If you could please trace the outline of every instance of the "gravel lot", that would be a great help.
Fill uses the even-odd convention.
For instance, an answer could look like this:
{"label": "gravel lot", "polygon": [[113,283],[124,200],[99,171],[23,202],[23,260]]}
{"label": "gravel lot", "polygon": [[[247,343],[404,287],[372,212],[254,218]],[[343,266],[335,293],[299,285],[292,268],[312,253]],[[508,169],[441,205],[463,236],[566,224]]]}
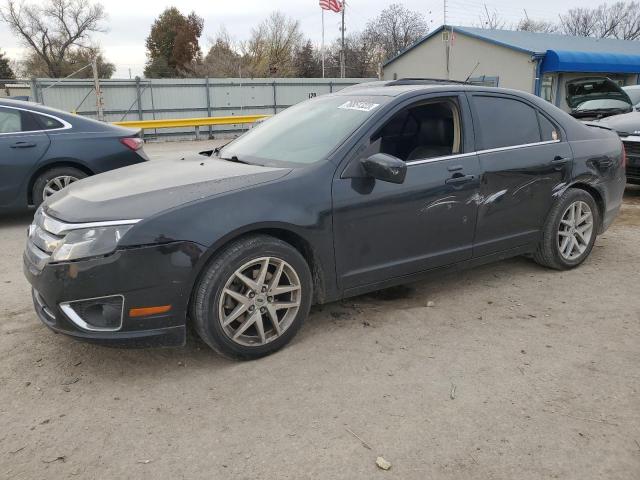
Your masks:
{"label": "gravel lot", "polygon": [[[255,362],[235,363],[219,358],[193,337],[183,349],[119,350],[79,343],[45,329],[32,311],[29,288],[21,273],[21,255],[29,214],[0,218],[0,272],[0,478],[184,478],[461,479],[640,479],[640,216],[640,189],[629,189],[623,211],[613,227],[598,240],[591,256],[581,268],[568,272],[548,271],[521,257],[442,278],[314,308],[309,320],[292,344],[276,355]],[[155,157],[200,146],[194,143],[153,145],[146,148]],[[374,463],[380,454],[393,465],[389,471],[379,470]]]}

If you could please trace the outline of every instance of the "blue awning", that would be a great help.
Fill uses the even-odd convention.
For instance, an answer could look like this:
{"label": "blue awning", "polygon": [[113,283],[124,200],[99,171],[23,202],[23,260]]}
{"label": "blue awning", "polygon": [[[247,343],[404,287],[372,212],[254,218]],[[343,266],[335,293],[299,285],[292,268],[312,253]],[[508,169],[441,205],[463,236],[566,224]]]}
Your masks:
{"label": "blue awning", "polygon": [[603,73],[640,73],[640,55],[634,55],[615,53],[583,52],[579,51],[567,51],[547,50],[546,54],[542,63],[541,73],[552,72],[580,72]]}

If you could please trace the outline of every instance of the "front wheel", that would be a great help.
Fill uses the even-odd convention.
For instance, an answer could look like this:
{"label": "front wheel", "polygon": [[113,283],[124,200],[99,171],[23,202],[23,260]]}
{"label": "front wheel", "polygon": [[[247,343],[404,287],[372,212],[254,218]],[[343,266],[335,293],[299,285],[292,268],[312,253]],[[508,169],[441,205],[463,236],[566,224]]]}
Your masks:
{"label": "front wheel", "polygon": [[191,315],[196,330],[201,338],[218,353],[237,359],[254,359],[270,354],[287,344],[297,332],[308,314],[312,296],[312,282],[308,265],[300,253],[290,245],[273,237],[261,235],[239,240],[226,247],[208,266],[197,286],[192,300]]}
{"label": "front wheel", "polygon": [[599,223],[599,212],[595,200],[588,192],[578,189],[568,189],[552,209],[543,230],[543,237],[534,256],[535,261],[541,265],[560,270],[573,268],[581,264],[590,254],[596,239]]}

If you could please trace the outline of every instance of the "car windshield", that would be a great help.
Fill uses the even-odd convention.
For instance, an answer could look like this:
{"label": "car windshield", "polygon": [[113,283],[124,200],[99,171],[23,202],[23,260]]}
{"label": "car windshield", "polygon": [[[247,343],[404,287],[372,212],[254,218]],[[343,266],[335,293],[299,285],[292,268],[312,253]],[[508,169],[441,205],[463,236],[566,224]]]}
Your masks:
{"label": "car windshield", "polygon": [[615,109],[630,110],[630,104],[625,101],[613,99],[595,99],[583,102],[576,107],[575,111],[597,110],[610,109]]}
{"label": "car windshield", "polygon": [[302,102],[283,111],[249,131],[220,150],[219,157],[236,161],[266,165],[284,165],[299,166],[308,165],[323,160],[367,119],[392,97],[380,96],[339,96],[319,97]]}
{"label": "car windshield", "polygon": [[636,106],[640,106],[640,87],[627,88],[623,87],[623,88],[632,101],[632,103]]}

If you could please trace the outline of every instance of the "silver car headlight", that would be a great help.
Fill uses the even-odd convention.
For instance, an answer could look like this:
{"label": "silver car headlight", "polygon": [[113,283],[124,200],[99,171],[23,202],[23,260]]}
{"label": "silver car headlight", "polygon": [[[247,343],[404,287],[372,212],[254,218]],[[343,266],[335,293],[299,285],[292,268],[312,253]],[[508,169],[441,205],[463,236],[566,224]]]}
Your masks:
{"label": "silver car headlight", "polygon": [[109,254],[115,251],[121,239],[134,225],[115,225],[113,226],[105,226],[85,228],[71,230],[61,239],[51,255],[51,261],[55,262],[75,260],[84,258]]}

